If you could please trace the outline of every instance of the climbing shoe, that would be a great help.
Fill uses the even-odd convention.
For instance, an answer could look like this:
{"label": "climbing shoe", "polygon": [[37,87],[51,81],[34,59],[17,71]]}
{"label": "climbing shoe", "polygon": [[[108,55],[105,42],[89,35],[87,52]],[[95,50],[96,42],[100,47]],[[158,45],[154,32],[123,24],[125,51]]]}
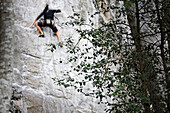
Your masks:
{"label": "climbing shoe", "polygon": [[39,37],[45,37],[44,34],[40,34]]}
{"label": "climbing shoe", "polygon": [[61,42],[60,42],[59,41],[58,46],[60,46],[62,49],[63,45]]}

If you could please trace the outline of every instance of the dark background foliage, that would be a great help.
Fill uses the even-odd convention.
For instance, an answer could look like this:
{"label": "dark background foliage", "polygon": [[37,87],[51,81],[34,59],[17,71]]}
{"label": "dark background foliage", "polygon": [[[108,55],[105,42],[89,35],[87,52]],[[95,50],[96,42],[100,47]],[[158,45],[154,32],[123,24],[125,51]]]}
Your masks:
{"label": "dark background foliage", "polygon": [[[109,106],[106,112],[141,112],[150,113],[154,112],[158,113],[169,112],[170,103],[169,89],[169,66],[170,61],[169,50],[170,46],[169,31],[170,27],[169,22],[169,0],[132,0],[116,1],[112,5],[109,0],[95,0],[93,1],[96,6],[97,12],[90,17],[87,25],[81,15],[75,12],[74,15],[69,17],[70,21],[64,24],[66,25],[73,26],[79,35],[79,39],[77,42],[71,37],[67,39],[67,43],[65,45],[68,51],[67,52],[71,54],[67,61],[71,62],[77,62],[77,66],[71,66],[71,70],[64,72],[64,79],[53,78],[57,83],[66,87],[70,87],[71,86],[76,88],[78,92],[81,92],[87,96],[92,96],[100,99],[100,103],[103,103]],[[94,27],[95,23],[91,20],[96,16],[100,16],[101,14],[112,13],[114,12],[114,17],[109,17],[109,22],[100,21],[98,27]],[[78,77],[83,77],[82,80],[77,81],[76,79],[70,76],[70,72],[76,72]],[[88,83],[92,84],[90,88],[85,88]],[[88,29],[81,29],[86,27],[88,26]]]}

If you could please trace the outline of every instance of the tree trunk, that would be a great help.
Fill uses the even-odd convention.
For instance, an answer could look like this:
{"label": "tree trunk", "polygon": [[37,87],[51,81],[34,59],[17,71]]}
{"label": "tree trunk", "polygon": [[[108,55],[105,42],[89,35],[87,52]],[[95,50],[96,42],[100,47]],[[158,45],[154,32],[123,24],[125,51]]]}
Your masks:
{"label": "tree trunk", "polygon": [[[168,6],[165,5],[168,4],[168,1],[163,1],[160,3],[158,2],[160,1],[156,0],[155,3],[157,13],[158,23],[160,27],[159,30],[160,28],[161,38],[161,43],[160,47],[161,53],[161,57],[163,65],[164,72],[166,80],[167,97],[166,101],[168,108],[169,111],[170,109],[170,99],[169,88],[170,84],[169,81],[167,63],[169,61],[165,60],[169,58],[166,58],[165,54],[165,50],[166,34],[165,32],[166,30],[165,31],[166,27],[168,31],[168,29],[168,25],[166,25],[170,23],[167,22],[168,20],[167,21],[168,17],[168,13],[170,13],[166,11],[169,9]],[[162,7],[162,10],[159,9],[160,4]],[[167,42],[169,40],[167,36]],[[168,33],[167,31],[167,35],[168,35]],[[161,18],[162,16],[162,20]],[[169,45],[169,42],[168,43]]]}
{"label": "tree trunk", "polygon": [[162,4],[163,8],[163,14],[164,14],[163,18],[163,22],[166,29],[167,38],[168,46],[168,50],[167,54],[168,52],[167,64],[168,64],[166,68],[167,68],[166,70],[167,76],[166,74],[167,89],[168,96],[166,97],[168,98],[167,101],[168,110],[170,110],[170,72],[167,71],[170,71],[170,19],[169,21],[170,15],[170,7],[169,9],[170,1],[168,0],[164,0]]}
{"label": "tree trunk", "polygon": [[0,112],[3,113],[8,113],[9,111],[10,104],[10,100],[12,92],[12,69],[13,71],[12,65],[13,67],[12,60],[13,60],[12,55],[12,47],[13,29],[14,20],[13,5],[12,0],[0,0],[0,23],[1,21],[0,28]]}
{"label": "tree trunk", "polygon": [[[144,70],[143,58],[142,49],[141,41],[140,36],[140,26],[139,11],[138,2],[137,0],[133,0],[134,4],[132,6],[128,7],[126,7],[127,13],[127,17],[128,21],[131,31],[132,36],[135,44],[137,57],[138,57],[138,65],[137,67],[139,71],[138,74],[144,76],[146,76]],[[142,91],[141,93],[145,95],[146,98],[147,96],[147,82],[145,78],[144,80],[142,76],[141,79],[141,91]],[[142,103],[144,107],[145,111],[145,113],[151,113],[150,107],[147,103],[143,102],[145,103]],[[125,0],[125,4],[126,3],[129,1]],[[133,13],[134,12],[136,13]]]}

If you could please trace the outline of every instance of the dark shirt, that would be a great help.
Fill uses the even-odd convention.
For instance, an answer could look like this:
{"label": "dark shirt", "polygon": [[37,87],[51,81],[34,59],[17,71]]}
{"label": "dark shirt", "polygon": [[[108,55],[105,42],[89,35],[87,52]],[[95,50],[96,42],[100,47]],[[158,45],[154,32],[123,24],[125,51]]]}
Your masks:
{"label": "dark shirt", "polygon": [[44,15],[44,19],[46,20],[47,19],[54,20],[54,13],[58,13],[62,11],[60,9],[54,10],[48,9],[47,5],[44,10],[37,18],[37,20]]}

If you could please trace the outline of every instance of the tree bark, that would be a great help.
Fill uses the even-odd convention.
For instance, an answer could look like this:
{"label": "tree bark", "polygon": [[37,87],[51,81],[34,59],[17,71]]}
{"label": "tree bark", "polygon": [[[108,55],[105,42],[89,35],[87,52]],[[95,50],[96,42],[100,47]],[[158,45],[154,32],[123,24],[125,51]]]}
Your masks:
{"label": "tree bark", "polygon": [[[133,0],[134,4],[132,6],[128,7],[126,7],[127,13],[127,17],[128,21],[131,31],[132,36],[135,44],[137,57],[138,57],[138,65],[137,67],[139,71],[139,75],[146,76],[144,70],[143,58],[142,49],[141,41],[140,36],[140,24],[139,11],[139,7],[138,2],[137,0]],[[142,76],[141,79],[141,88],[142,92],[145,96],[146,98],[148,94],[147,93],[147,82],[145,78],[144,80]],[[144,107],[145,111],[143,112],[147,113],[151,113],[150,107],[147,103],[143,102],[145,103],[142,103]],[[128,1],[126,0],[123,2],[127,3]],[[133,13],[134,12],[136,13]]]}
{"label": "tree bark", "polygon": [[10,102],[12,91],[12,72],[13,68],[12,59],[13,61],[12,54],[12,47],[13,29],[14,20],[13,5],[12,0],[0,0],[0,23],[1,21],[0,30],[0,112],[4,113],[8,113],[9,111],[10,106]]}
{"label": "tree bark", "polygon": [[167,102],[167,104],[169,112],[170,112],[170,71],[169,73],[170,69],[170,19],[169,21],[170,15],[170,7],[169,9],[170,1],[168,0],[164,0],[162,3],[164,17],[163,15],[163,22],[164,26],[162,27],[165,27],[166,31],[165,31],[166,33],[164,34],[167,34],[168,50],[167,53],[168,53],[167,60],[165,63],[167,62],[168,65],[166,65],[166,74],[167,72],[166,76],[167,88],[167,95],[168,93],[167,99],[168,97]]}
{"label": "tree bark", "polygon": [[[158,2],[160,1],[156,0],[155,3],[157,13],[158,23],[160,27],[159,27],[161,35],[161,43],[160,47],[161,53],[161,57],[163,65],[164,74],[166,79],[166,85],[167,93],[167,97],[166,101],[167,100],[166,102],[168,107],[168,110],[170,110],[170,101],[169,86],[170,84],[168,78],[169,80],[168,73],[167,62],[165,54],[165,49],[166,35],[165,31],[166,25],[166,21],[165,23],[166,19],[165,18],[166,16],[160,14],[164,14],[163,13],[166,15],[168,15],[164,13],[169,13],[167,12],[163,12],[167,9],[168,9],[165,4],[169,2],[167,1],[163,1],[160,3]],[[162,10],[159,9],[160,4],[162,7]]]}

